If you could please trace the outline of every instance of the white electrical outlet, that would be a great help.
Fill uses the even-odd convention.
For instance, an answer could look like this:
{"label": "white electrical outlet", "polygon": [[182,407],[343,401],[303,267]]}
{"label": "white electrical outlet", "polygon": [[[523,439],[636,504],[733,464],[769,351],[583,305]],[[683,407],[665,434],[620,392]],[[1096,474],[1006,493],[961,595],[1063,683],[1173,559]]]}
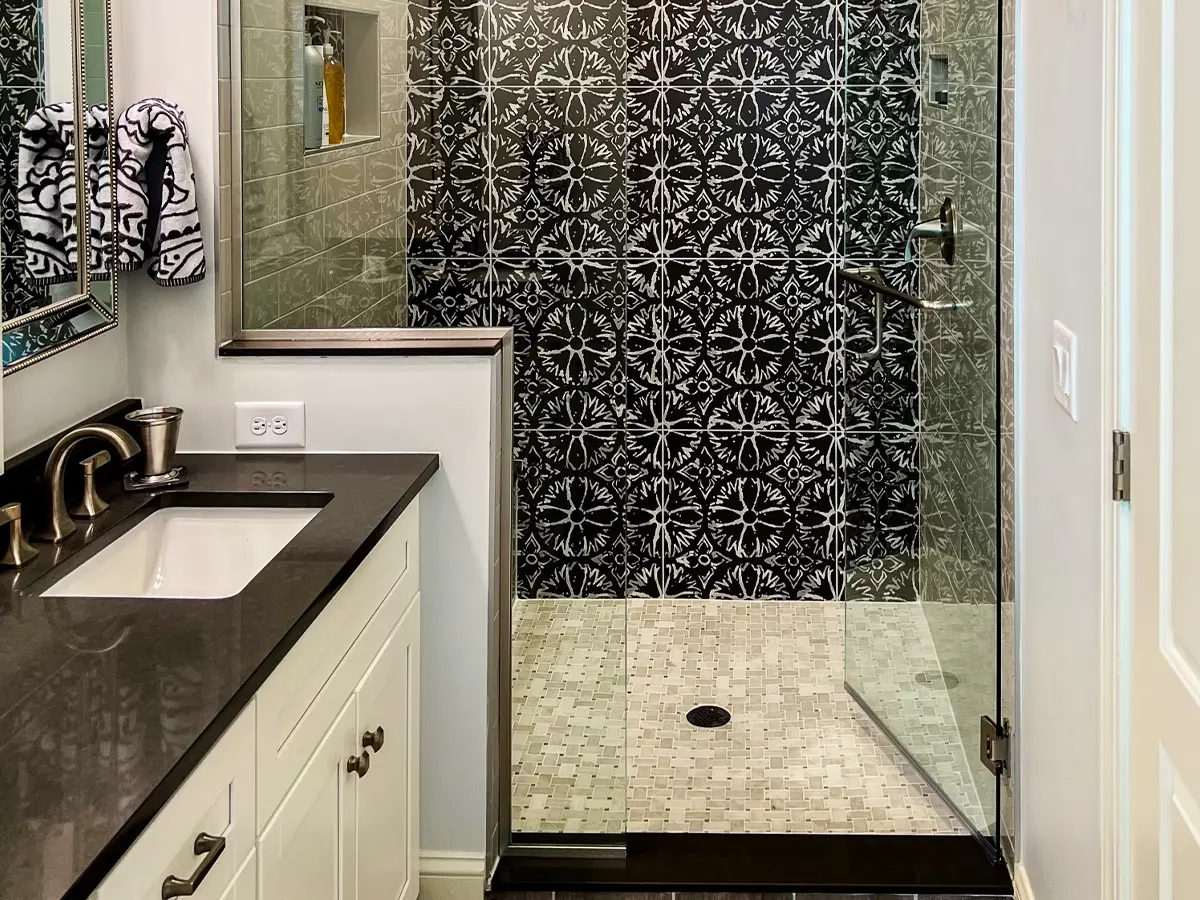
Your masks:
{"label": "white electrical outlet", "polygon": [[236,402],[235,407],[235,447],[240,448],[286,448],[301,449],[305,447],[305,406],[303,402]]}

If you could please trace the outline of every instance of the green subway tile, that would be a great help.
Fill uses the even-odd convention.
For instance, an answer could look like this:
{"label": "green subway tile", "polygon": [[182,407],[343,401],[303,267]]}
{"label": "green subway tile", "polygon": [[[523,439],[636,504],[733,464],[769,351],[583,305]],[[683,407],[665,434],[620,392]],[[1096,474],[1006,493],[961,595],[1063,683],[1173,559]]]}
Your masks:
{"label": "green subway tile", "polygon": [[364,272],[365,238],[359,237],[347,241],[321,254],[320,261],[322,293],[327,293],[358,276]]}
{"label": "green subway tile", "polygon": [[243,327],[247,329],[258,329],[275,320],[279,316],[277,275],[272,275],[246,283],[242,291],[242,311]]}
{"label": "green subway tile", "polygon": [[245,178],[252,179],[281,174],[301,168],[303,159],[303,128],[299,126],[286,126],[245,132],[243,136],[243,165]]}
{"label": "green subway tile", "polygon": [[243,227],[244,231],[253,231],[277,222],[284,218],[281,200],[284,176],[270,176],[270,177],[246,181],[242,189],[242,205]]}
{"label": "green subway tile", "polygon": [[375,193],[368,193],[323,209],[325,246],[330,247],[360,235],[379,224],[379,196]]}
{"label": "green subway tile", "polygon": [[371,189],[378,189],[390,185],[401,183],[403,172],[402,149],[397,147],[371,152],[365,156],[366,176],[367,187]]}
{"label": "green subway tile", "polygon": [[246,278],[252,280],[303,261],[319,252],[320,248],[321,218],[318,212],[268,226],[245,234],[243,243]]}
{"label": "green subway tile", "polygon": [[364,157],[358,156],[330,164],[322,169],[324,181],[328,188],[327,201],[329,205],[347,200],[364,193],[366,184]]}
{"label": "green subway tile", "polygon": [[320,256],[315,256],[304,260],[278,273],[278,302],[280,314],[306,305],[322,294]]}

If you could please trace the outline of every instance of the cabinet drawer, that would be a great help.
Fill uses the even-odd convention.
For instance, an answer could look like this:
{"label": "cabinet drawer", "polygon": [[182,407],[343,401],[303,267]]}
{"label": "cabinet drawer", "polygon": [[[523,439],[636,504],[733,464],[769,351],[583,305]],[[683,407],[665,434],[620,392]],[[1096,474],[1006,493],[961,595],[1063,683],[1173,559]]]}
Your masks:
{"label": "cabinet drawer", "polygon": [[[99,900],[161,900],[165,880],[198,878],[199,884],[192,896],[198,900],[220,900],[228,896],[236,876],[251,855],[255,842],[254,781],[255,706],[253,700],[179,788],[102,883],[96,895]],[[214,840],[206,851],[198,854],[197,838],[202,834],[225,841],[219,851]]]}
{"label": "cabinet drawer", "polygon": [[397,621],[416,596],[419,587],[418,508],[415,500],[333,599],[258,692],[257,769],[257,831],[261,831],[350,696]]}

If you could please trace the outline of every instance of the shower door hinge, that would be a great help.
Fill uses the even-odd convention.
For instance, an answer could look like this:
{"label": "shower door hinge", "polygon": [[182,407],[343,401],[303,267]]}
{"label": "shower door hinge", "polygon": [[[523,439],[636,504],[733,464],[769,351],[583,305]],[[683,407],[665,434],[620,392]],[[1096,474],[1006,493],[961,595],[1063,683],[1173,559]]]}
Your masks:
{"label": "shower door hinge", "polygon": [[1117,430],[1113,432],[1112,474],[1113,494],[1113,501],[1130,501],[1130,436],[1129,432]]}
{"label": "shower door hinge", "polygon": [[981,721],[980,744],[980,758],[984,765],[995,775],[1000,775],[1006,771],[1009,759],[1009,751],[1011,730],[1007,719],[1000,727],[989,716],[982,716]]}

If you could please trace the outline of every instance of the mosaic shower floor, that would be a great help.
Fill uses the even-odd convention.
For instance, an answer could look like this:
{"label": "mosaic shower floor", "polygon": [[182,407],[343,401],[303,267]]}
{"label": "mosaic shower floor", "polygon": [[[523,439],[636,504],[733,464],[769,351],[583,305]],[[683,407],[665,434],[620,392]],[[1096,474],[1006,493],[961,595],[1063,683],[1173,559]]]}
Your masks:
{"label": "mosaic shower floor", "polygon": [[[826,602],[747,602],[676,600],[528,600],[518,602],[514,623],[513,748],[513,829],[525,833],[715,832],[963,834],[965,829],[843,689],[843,604]],[[947,691],[909,683],[930,661],[924,648],[898,664],[893,649],[932,641],[915,604],[879,603],[878,633],[858,632],[864,648],[880,636],[879,664],[897,668],[894,713],[915,713],[914,727],[936,738],[934,758],[947,778],[968,770],[971,744],[961,743]],[[733,723],[721,729],[697,729],[683,718],[691,706],[708,702],[721,704],[733,712]],[[979,802],[968,775],[953,796],[975,817]],[[867,654],[861,647],[855,665],[867,666]],[[623,643],[629,634],[628,675]]]}

